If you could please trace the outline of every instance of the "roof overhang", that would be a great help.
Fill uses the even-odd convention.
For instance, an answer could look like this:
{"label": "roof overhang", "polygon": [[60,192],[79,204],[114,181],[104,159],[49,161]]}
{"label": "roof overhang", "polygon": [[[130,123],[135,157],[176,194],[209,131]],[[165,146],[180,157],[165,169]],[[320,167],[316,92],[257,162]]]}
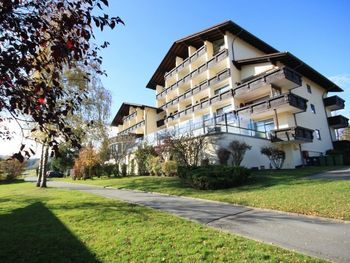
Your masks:
{"label": "roof overhang", "polygon": [[155,107],[141,104],[137,104],[133,103],[123,102],[113,120],[111,124],[111,126],[117,126],[123,124],[123,117],[128,115],[129,113],[130,107],[133,107],[143,109],[147,108],[156,110],[157,112],[158,113],[164,110]]}
{"label": "roof overhang", "polygon": [[341,92],[343,91],[340,87],[323,75],[301,60],[292,54],[288,52],[279,52],[275,53],[252,58],[235,61],[233,62],[236,66],[241,67],[245,65],[249,65],[254,64],[269,62],[273,63],[280,62],[296,71],[297,72],[302,75],[321,86],[323,88],[330,92]]}
{"label": "roof overhang", "polygon": [[279,51],[277,50],[252,34],[247,31],[238,25],[231,21],[227,21],[204,30],[181,39],[173,43],[173,44],[165,56],[150,80],[146,86],[148,88],[155,90],[157,85],[161,85],[164,86],[164,77],[165,73],[169,71],[175,67],[175,60],[177,56],[184,58],[188,57],[188,46],[192,46],[198,49],[203,45],[203,42],[207,40],[211,42],[222,38],[226,31],[228,31],[265,53],[274,53]]}

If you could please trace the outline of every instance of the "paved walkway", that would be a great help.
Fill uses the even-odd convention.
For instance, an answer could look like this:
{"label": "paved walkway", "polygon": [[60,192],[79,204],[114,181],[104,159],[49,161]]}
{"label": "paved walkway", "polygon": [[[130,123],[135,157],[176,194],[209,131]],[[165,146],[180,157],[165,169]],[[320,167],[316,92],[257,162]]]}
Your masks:
{"label": "paved walkway", "polygon": [[313,175],[308,177],[310,179],[326,179],[345,180],[350,180],[350,168],[344,168],[346,169],[334,170],[329,171],[322,173]]}
{"label": "paved walkway", "polygon": [[142,192],[138,191],[113,189],[87,185],[48,181],[48,186],[82,191],[91,193],[109,198],[117,199],[157,209],[216,228],[241,235],[249,238],[262,241],[319,258],[326,259],[337,262],[350,262],[350,222],[344,222],[313,217],[301,216],[294,214],[257,209],[217,202],[188,198]]}

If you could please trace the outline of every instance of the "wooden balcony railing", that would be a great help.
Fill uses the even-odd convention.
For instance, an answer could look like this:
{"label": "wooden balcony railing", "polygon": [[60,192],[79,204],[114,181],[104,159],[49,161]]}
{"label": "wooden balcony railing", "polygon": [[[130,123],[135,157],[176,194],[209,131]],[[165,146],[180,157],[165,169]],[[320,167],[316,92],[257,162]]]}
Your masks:
{"label": "wooden balcony railing", "polygon": [[246,93],[252,92],[268,84],[273,84],[277,81],[284,79],[286,79],[296,84],[296,86],[300,86],[302,82],[301,77],[301,75],[293,70],[287,67],[285,67],[272,72],[271,72],[253,79],[240,85],[234,89],[235,93],[235,96],[239,97],[241,95],[248,94]]}
{"label": "wooden balcony railing", "polygon": [[335,129],[344,128],[348,127],[349,125],[348,120],[350,120],[342,115],[338,115],[336,116],[328,117],[328,122],[329,126],[335,128]]}
{"label": "wooden balcony railing", "polygon": [[307,108],[307,102],[308,100],[301,97],[295,94],[291,93],[286,93],[288,94],[283,94],[276,97],[270,98],[264,101],[260,102],[247,106],[237,109],[238,114],[250,114],[259,113],[287,105],[294,107],[300,110],[301,111],[305,111]]}
{"label": "wooden balcony railing", "polygon": [[207,69],[221,61],[228,57],[228,52],[227,48],[216,55],[208,61],[205,63],[201,65],[196,69],[192,71],[181,79],[176,82],[158,94],[156,95],[156,99],[162,98],[164,96],[168,93],[186,83],[196,76],[207,70]]}
{"label": "wooden balcony railing", "polygon": [[311,129],[306,128],[298,126],[294,127],[290,127],[288,128],[271,131],[270,138],[271,138],[271,142],[276,143],[292,142],[301,143],[308,143],[313,141],[313,130]]}
{"label": "wooden balcony railing", "polygon": [[323,99],[325,107],[327,107],[331,110],[337,110],[344,109],[345,105],[345,100],[344,100],[338,96],[334,95],[335,96],[328,97]]}
{"label": "wooden balcony railing", "polygon": [[189,57],[184,60],[183,62],[173,69],[165,74],[165,79],[172,77],[174,75],[182,70],[190,64],[197,60],[197,59],[206,53],[207,49],[207,48],[205,45],[200,48],[193,54]]}

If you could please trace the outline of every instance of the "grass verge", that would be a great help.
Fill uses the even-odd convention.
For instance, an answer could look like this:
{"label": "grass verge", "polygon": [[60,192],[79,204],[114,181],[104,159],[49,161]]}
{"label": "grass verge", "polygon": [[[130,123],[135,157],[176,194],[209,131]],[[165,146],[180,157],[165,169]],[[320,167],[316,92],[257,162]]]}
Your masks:
{"label": "grass verge", "polygon": [[1,262],[153,262],[287,262],[321,262],[315,259],[286,250],[222,232],[160,212],[147,208],[104,198],[81,192],[65,190],[35,188],[32,183],[17,183],[0,185],[0,252]]}
{"label": "grass verge", "polygon": [[145,176],[130,177],[109,179],[105,178],[82,181],[73,181],[69,178],[64,180],[69,182],[73,182],[120,188],[141,190],[146,191],[163,193],[181,196],[185,196],[225,202],[256,207],[265,208],[289,212],[346,220],[350,220],[350,181],[336,180],[311,180],[306,177],[326,169],[321,167],[309,167],[295,170],[263,171],[253,172],[251,182],[247,185],[235,188],[219,190],[195,190],[185,185],[177,178],[172,178]]}

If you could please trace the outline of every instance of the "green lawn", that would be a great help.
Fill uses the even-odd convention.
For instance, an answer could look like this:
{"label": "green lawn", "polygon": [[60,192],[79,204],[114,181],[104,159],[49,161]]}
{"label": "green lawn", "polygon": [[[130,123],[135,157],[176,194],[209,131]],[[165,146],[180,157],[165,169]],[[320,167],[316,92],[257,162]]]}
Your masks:
{"label": "green lawn", "polygon": [[[347,220],[350,220],[350,181],[324,180],[310,180],[304,177],[318,172],[326,168],[316,167],[311,167],[294,170],[270,171],[262,171],[253,173],[251,182],[245,186],[230,189],[205,191],[192,189],[183,184],[176,178],[153,177],[149,176],[131,177],[111,179],[106,178],[82,181],[74,181],[78,183],[83,183],[120,188],[135,189],[146,191],[157,192],[220,201],[256,207],[273,209],[283,211]],[[69,178],[64,180],[73,181]]]}
{"label": "green lawn", "polygon": [[225,233],[151,209],[100,197],[91,194],[75,191],[37,188],[31,183],[18,183],[11,184],[0,184],[0,259],[1,263],[10,262],[155,262],[261,262],[265,261],[274,262],[317,262],[317,260],[289,251]]}

